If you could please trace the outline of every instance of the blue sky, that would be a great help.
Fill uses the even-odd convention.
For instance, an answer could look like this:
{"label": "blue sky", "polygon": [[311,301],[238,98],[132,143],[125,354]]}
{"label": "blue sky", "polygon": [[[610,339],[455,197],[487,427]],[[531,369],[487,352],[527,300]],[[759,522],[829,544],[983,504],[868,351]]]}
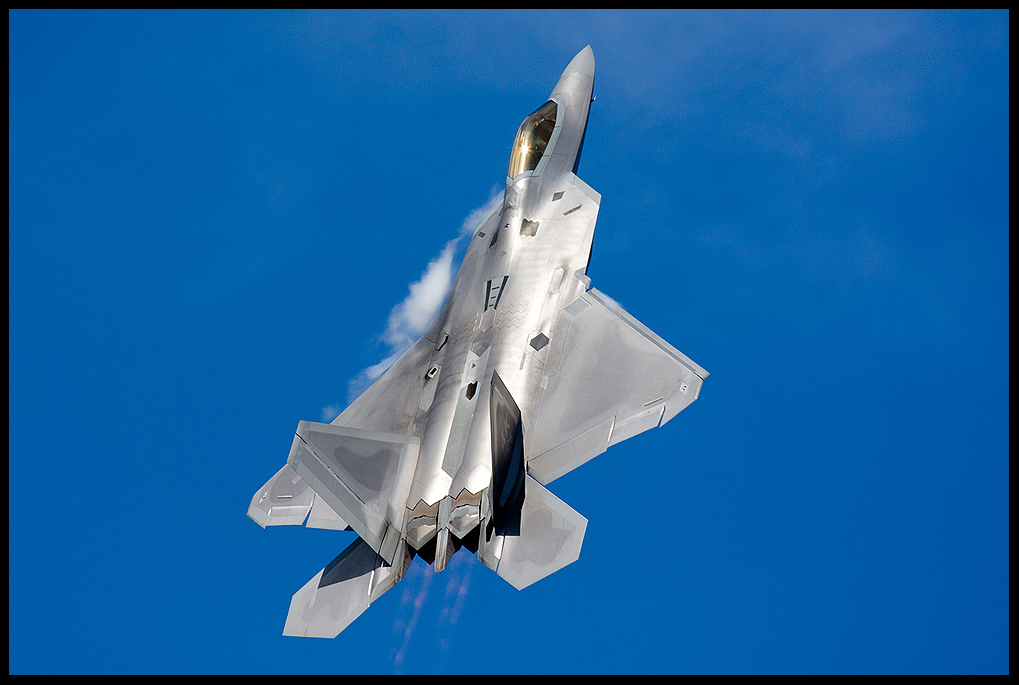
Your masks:
{"label": "blue sky", "polygon": [[[155,13],[10,12],[9,20],[9,672],[1009,672],[1009,17],[1007,12],[518,12]],[[589,43],[597,60],[595,95],[579,175],[603,196],[589,274],[598,288],[711,372],[698,401],[666,426],[620,444],[549,488],[590,520],[580,561],[519,593],[462,550],[442,575],[417,562],[406,578],[333,641],[280,637],[291,595],[349,543],[353,534],[293,528],[262,530],[244,515],[252,494],[284,463],[297,422],[346,403],[350,381],[385,357],[388,317],[472,213],[502,188],[512,139],[520,120],[545,100],[569,59]]]}

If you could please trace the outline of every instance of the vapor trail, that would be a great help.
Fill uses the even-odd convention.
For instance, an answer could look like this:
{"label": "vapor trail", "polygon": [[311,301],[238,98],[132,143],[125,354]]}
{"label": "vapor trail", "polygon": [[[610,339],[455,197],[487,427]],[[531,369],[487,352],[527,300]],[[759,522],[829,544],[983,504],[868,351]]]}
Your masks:
{"label": "vapor trail", "polygon": [[[464,238],[471,236],[480,224],[502,204],[503,192],[494,190],[491,198],[483,205],[471,211],[463,222],[457,236],[445,244],[440,254],[430,261],[419,279],[409,285],[407,297],[392,309],[388,318],[386,329],[381,338],[387,349],[383,360],[362,370],[348,385],[348,404],[358,397],[367,387],[379,377],[426,331],[428,326],[439,312],[449,292],[456,269],[462,256],[460,248]],[[340,413],[341,409],[335,404],[323,409],[323,420],[329,421]]]}
{"label": "vapor trail", "polygon": [[[426,568],[421,575],[420,586],[410,605],[411,615],[405,621],[399,622],[394,626],[394,631],[402,625],[403,629],[401,644],[393,659],[394,674],[400,674],[404,658],[426,598],[433,573]],[[408,586],[408,590],[404,593],[404,600],[401,604],[401,613],[407,610],[409,594],[418,578],[414,578]]]}

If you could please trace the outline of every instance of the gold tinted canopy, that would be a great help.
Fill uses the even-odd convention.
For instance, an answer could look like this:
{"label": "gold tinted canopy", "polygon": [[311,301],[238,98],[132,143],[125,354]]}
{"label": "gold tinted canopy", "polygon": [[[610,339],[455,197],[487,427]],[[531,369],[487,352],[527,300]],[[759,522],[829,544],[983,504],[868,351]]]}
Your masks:
{"label": "gold tinted canopy", "polygon": [[514,178],[524,172],[534,170],[537,165],[549,142],[555,126],[557,110],[557,105],[554,101],[550,100],[544,104],[524,119],[518,130],[511,154],[508,176]]}

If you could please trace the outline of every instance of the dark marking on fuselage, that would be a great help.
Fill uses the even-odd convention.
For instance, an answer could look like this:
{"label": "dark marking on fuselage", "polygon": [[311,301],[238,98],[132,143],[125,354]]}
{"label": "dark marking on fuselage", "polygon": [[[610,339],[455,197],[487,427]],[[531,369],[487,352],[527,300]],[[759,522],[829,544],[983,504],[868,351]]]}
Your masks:
{"label": "dark marking on fuselage", "polygon": [[508,280],[508,275],[502,277],[501,283],[496,284],[494,279],[486,282],[486,290],[484,311],[490,309],[496,309],[502,296],[506,284]]}

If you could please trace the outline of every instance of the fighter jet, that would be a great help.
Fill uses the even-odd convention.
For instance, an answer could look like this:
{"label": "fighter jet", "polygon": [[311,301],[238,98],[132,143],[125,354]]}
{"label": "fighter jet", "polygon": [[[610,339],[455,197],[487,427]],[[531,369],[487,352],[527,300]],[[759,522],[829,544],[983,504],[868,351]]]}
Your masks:
{"label": "fighter jet", "polygon": [[330,424],[300,421],[286,465],[253,496],[247,515],[260,525],[295,525],[356,531],[359,537],[293,596],[283,634],[334,638],[374,601],[401,580],[415,554],[442,572],[455,552],[464,547],[519,590],[577,561],[588,521],[547,489],[548,484],[622,441],[667,422],[696,399],[707,372],[594,288],[586,274],[601,196],[576,175],[592,100],[595,60],[589,45],[570,61],[547,101],[522,120],[512,148],[503,201],[474,232],[448,299],[428,332]]}

